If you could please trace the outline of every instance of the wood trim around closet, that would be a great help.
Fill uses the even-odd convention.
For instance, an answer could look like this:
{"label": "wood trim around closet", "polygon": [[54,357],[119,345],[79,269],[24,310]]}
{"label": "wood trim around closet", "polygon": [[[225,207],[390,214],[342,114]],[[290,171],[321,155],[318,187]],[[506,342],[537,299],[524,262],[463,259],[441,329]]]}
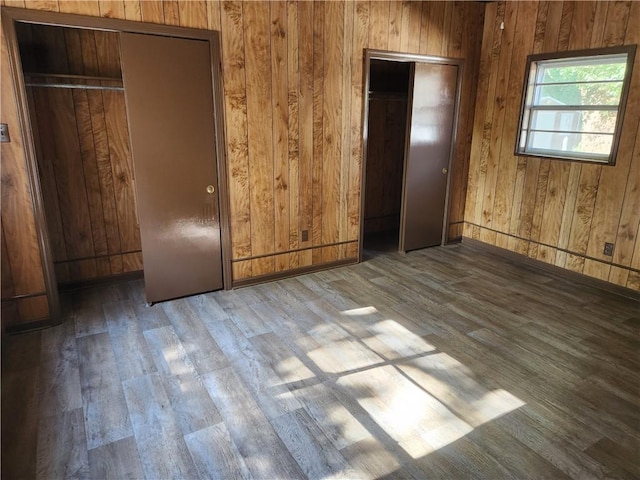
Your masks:
{"label": "wood trim around closet", "polygon": [[48,327],[62,322],[57,284],[38,173],[34,139],[30,117],[15,25],[18,22],[73,28],[158,35],[163,36],[209,41],[210,48],[215,130],[215,148],[218,176],[221,246],[224,289],[232,288],[231,244],[226,152],[226,140],[222,81],[220,32],[215,31],[89,16],[6,7],[1,7],[2,25],[5,32],[10,63],[11,77],[14,84],[18,115],[18,120],[21,131],[14,134],[22,136],[41,256],[49,305],[49,314]]}

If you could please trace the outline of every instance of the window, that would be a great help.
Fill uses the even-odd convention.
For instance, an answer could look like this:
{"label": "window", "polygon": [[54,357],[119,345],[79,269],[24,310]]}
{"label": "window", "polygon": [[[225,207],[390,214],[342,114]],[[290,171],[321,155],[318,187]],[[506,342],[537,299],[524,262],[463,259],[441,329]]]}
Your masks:
{"label": "window", "polygon": [[597,50],[535,55],[529,56],[516,150],[515,154],[570,160],[575,160],[614,164],[635,53],[636,46],[624,46]]}

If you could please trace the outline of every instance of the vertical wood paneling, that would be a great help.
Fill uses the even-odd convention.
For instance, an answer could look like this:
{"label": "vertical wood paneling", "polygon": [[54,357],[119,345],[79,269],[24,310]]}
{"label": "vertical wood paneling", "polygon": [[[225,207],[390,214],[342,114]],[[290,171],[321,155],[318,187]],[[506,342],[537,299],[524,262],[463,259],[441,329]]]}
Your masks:
{"label": "vertical wood paneling", "polygon": [[[484,185],[484,195],[482,201],[482,217],[483,225],[491,226],[497,185],[504,191],[504,186],[498,184],[498,171],[502,144],[501,142],[505,117],[507,94],[497,94],[494,99],[492,110],[492,117],[485,117],[489,123],[490,133],[487,148],[487,161]],[[505,8],[503,20],[506,29],[499,31],[500,38],[497,44],[494,39],[494,55],[498,55],[497,70],[495,81],[495,92],[508,92],[507,87],[509,78],[511,58],[514,40],[518,7],[518,2],[508,2]]]}
{"label": "vertical wood paneling", "polygon": [[59,7],[59,11],[65,13],[81,14],[90,15],[99,15],[99,5],[97,0],[90,1],[86,0],[82,1],[70,0],[59,0],[58,3]]}
{"label": "vertical wood paneling", "polygon": [[203,0],[191,0],[181,5],[180,18],[180,25],[184,27],[197,28],[204,29],[208,27],[207,10],[206,2]]}
{"label": "vertical wood paneling", "polygon": [[58,0],[30,0],[27,6],[24,1],[20,2],[15,2],[15,5],[10,5],[7,1],[7,6],[16,6],[21,8],[26,7],[35,9],[58,12],[59,10]]}
{"label": "vertical wood paneling", "polygon": [[[245,37],[246,46],[245,50],[246,60],[245,66],[248,127],[248,146],[250,166],[249,181],[251,208],[251,235],[252,255],[265,255],[273,252],[275,235],[273,183],[274,173],[273,148],[273,109],[269,107],[269,100],[272,96],[272,84],[267,80],[271,78],[270,11],[270,3],[256,2],[245,2],[243,6]],[[252,261],[253,275],[259,275],[274,272],[274,259],[270,257],[262,257]]]}
{"label": "vertical wood paneling", "polygon": [[[479,91],[483,93],[477,100],[472,142],[471,158],[477,158],[479,161],[469,178],[466,209],[473,223],[480,224],[482,213],[482,200],[484,196],[484,186],[487,170],[487,151],[491,124],[490,120],[493,112],[493,103],[496,77],[497,77],[495,64],[497,57],[496,51],[499,47],[499,26],[504,14],[504,5],[494,3],[487,6],[484,33],[482,43],[482,54],[480,68]],[[474,210],[469,212],[469,206]],[[497,8],[502,5],[501,10]],[[486,90],[487,95],[483,95]]]}
{"label": "vertical wood paneling", "polygon": [[[407,33],[408,39],[408,52],[413,53],[420,53],[420,41],[422,30],[423,20],[428,16],[428,10],[425,2],[417,1],[410,1],[410,9],[409,32]],[[478,34],[480,32],[474,32]]]}
{"label": "vertical wood paneling", "polygon": [[[312,238],[312,245],[317,246],[322,245],[322,224],[323,211],[322,199],[324,146],[323,135],[324,64],[325,40],[324,36],[325,4],[321,2],[314,2],[313,7],[313,104],[313,155],[311,191],[312,205],[312,230],[310,234]],[[322,263],[321,249],[313,249],[312,254],[312,263]]]}
{"label": "vertical wood paneling", "polygon": [[[394,1],[280,2],[89,0],[82,2],[28,2],[27,8],[65,11],[107,17],[220,30],[221,36],[233,269],[234,279],[244,279],[278,271],[356,256],[360,225],[362,118],[362,70],[365,47],[460,57],[466,59],[460,126],[454,168],[451,219],[462,220],[471,135],[484,4],[469,2],[433,5],[428,2]],[[122,222],[134,215],[127,193],[134,179],[127,163],[112,165],[113,158],[126,158],[129,154],[118,140],[124,133],[121,122],[104,117],[122,108],[116,99],[95,91],[76,96],[73,114],[68,116],[78,130],[78,165],[84,176],[92,180],[84,188],[85,193],[100,188],[102,205],[88,193],[86,217],[91,225],[104,225],[104,230],[90,228],[87,242],[97,254],[106,250],[108,256],[94,264],[99,272],[107,266],[112,274],[128,270],[137,264],[136,254],[122,254],[137,234]],[[84,32],[80,35],[85,73],[111,75],[106,66],[118,51],[99,33],[88,38]],[[60,271],[86,268],[85,261],[56,267]],[[308,230],[309,239],[302,242],[301,233]],[[325,245],[337,242],[351,242],[334,247]],[[89,153],[91,140],[96,148]]]}
{"label": "vertical wood paneling", "polygon": [[15,295],[9,257],[5,238],[4,229],[0,225],[1,237],[1,242],[0,246],[1,250],[1,279],[0,286],[2,298],[10,298]]}
{"label": "vertical wood paneling", "polygon": [[[11,284],[9,289],[3,286],[3,298],[8,291],[16,295],[27,295],[45,292],[44,275],[40,254],[27,171],[27,166],[25,162],[23,141],[18,122],[18,114],[13,87],[9,73],[9,59],[4,29],[0,33],[0,62],[3,66],[0,87],[0,108],[2,112],[2,121],[8,124],[11,132],[11,142],[0,144],[0,156],[2,160],[1,178],[2,238],[3,246],[6,250],[8,261],[2,261],[2,269],[9,268],[10,275],[3,273],[3,283],[10,278]],[[17,309],[6,310],[3,308],[2,325],[33,320],[39,318],[35,316],[21,316]]]}
{"label": "vertical wood paneling", "polygon": [[[566,2],[505,2],[506,20],[511,5],[517,5],[518,12],[511,56],[503,41],[495,62],[490,60],[497,43],[489,44],[489,37],[495,38],[495,25],[502,20],[500,14],[501,4],[487,6],[478,93],[465,216],[465,235],[477,235],[482,240],[571,270],[633,288],[638,266],[633,265],[638,247],[640,171],[638,145],[638,131],[640,124],[640,66],[636,61],[616,165],[608,166],[513,156],[509,154],[515,141],[522,87],[515,77],[523,75],[527,54],[639,43],[640,30],[640,6],[634,2]],[[495,110],[502,98],[507,98],[502,129],[496,133]],[[605,241],[616,244],[613,257],[602,255]],[[499,80],[506,70],[514,80],[504,84]],[[490,139],[497,139],[496,152],[492,142],[484,143],[488,129]],[[505,20],[505,34],[511,25]],[[498,80],[493,89],[493,79],[497,76]]]}
{"label": "vertical wood paneling", "polygon": [[[596,169],[585,166],[583,178],[583,169],[580,163],[574,162],[570,164],[565,201],[562,211],[562,217],[560,221],[559,237],[556,242],[560,248],[567,248],[571,231],[578,194],[584,190],[579,188],[581,180],[589,182],[588,178],[593,178],[592,174],[596,173],[599,178],[600,168]],[[581,2],[576,5],[570,38],[569,49],[585,49],[590,47],[594,40],[599,44],[600,40],[595,34],[598,29],[594,27],[595,16],[596,14],[597,2]],[[547,242],[552,244],[554,240]]]}
{"label": "vertical wood paneling", "polygon": [[[604,260],[611,260],[603,254],[603,247],[605,242],[615,243],[625,192],[624,187],[628,179],[636,138],[638,134],[640,119],[640,88],[640,61],[636,58],[633,78],[628,100],[628,107],[625,115],[615,168],[603,167],[598,186],[587,250],[587,255]],[[637,28],[639,24],[632,22],[632,28],[626,29],[630,16],[631,2],[616,2],[609,6],[603,41],[606,45],[635,44],[640,43],[640,33]]]}
{"label": "vertical wood paneling", "polygon": [[141,3],[141,13],[142,21],[146,22],[157,23],[164,23],[164,15],[163,2],[160,0],[146,0]]}
{"label": "vertical wood paneling", "polygon": [[[340,165],[342,144],[342,80],[343,47],[342,42],[344,25],[342,21],[344,5],[339,2],[327,2],[325,6],[324,36],[325,40],[324,71],[324,80],[325,84],[323,100],[323,141],[324,145],[322,175],[322,243],[327,244],[339,241],[339,197]],[[325,256],[321,260],[326,261],[337,257],[336,247],[325,250]]]}
{"label": "vertical wood paneling", "polygon": [[180,6],[178,0],[163,0],[164,22],[162,23],[169,25],[180,25]]}
{"label": "vertical wood paneling", "polygon": [[[348,198],[350,166],[351,162],[350,149],[351,130],[349,127],[351,123],[351,66],[354,12],[355,3],[351,2],[345,2],[343,20],[344,25],[342,41],[343,45],[342,52],[342,115],[341,124],[337,127],[342,131],[342,136],[339,179],[339,195],[338,202],[340,206],[338,217],[338,242],[345,242],[348,237]],[[343,243],[338,250],[339,259],[345,258],[347,251],[347,246]]]}
{"label": "vertical wood paneling", "polygon": [[[42,113],[50,108],[46,90],[29,89],[30,109],[36,154],[39,161],[42,197],[48,199],[44,204],[50,237],[51,250],[54,258],[66,258],[66,249],[60,209],[57,192],[57,185],[52,156],[53,148],[42,149],[42,145],[53,145],[53,131],[49,128],[40,129],[39,124],[47,117]],[[68,274],[68,270],[61,280],[66,281]],[[38,111],[43,115],[43,119],[39,118]],[[36,105],[41,106],[36,109]]]}
{"label": "vertical wood paneling", "polygon": [[[298,4],[299,28],[299,42],[298,51],[300,84],[299,97],[299,160],[298,164],[299,186],[299,247],[305,248],[310,246],[314,239],[313,218],[313,171],[314,149],[314,49],[314,17],[313,12],[315,5],[310,2],[302,2]],[[300,252],[298,258],[299,266],[307,266],[312,264],[312,250],[305,250]],[[304,241],[301,236],[303,231],[308,232],[308,240]]]}
{"label": "vertical wood paneling", "polygon": [[[426,37],[426,44],[421,46],[421,50],[427,54],[440,55],[444,39],[444,33],[445,9],[446,5],[445,2],[430,2],[430,14],[428,18],[429,25],[428,34]],[[421,43],[422,41],[423,37],[421,37]]]}
{"label": "vertical wood paneling", "polygon": [[375,49],[388,50],[389,40],[389,21],[390,1],[374,1],[370,2],[370,18],[369,23],[370,27],[369,32],[369,48]]}
{"label": "vertical wood paneling", "polygon": [[[73,282],[120,273],[123,271],[121,252],[140,252],[140,241],[135,210],[132,167],[123,94],[119,92],[33,88],[28,88],[28,94],[44,202],[58,283]],[[116,37],[108,33],[33,26],[30,31],[21,30],[20,37],[49,43],[48,56],[56,58],[56,68],[72,74],[119,76],[120,71]],[[129,271],[135,267],[139,270],[141,266],[135,253],[130,253],[127,265]],[[99,37],[100,48],[96,48],[96,36]],[[43,69],[50,63],[45,61]]]}
{"label": "vertical wood paneling", "polygon": [[[399,1],[392,1],[389,6],[389,26],[388,49],[391,51],[401,51],[401,35],[403,7],[403,2]],[[346,25],[353,25],[346,16]],[[348,46],[350,43],[345,42]]]}
{"label": "vertical wood paneling", "polygon": [[[517,125],[508,120],[517,116],[520,105],[520,90],[522,83],[522,73],[525,67],[526,52],[532,48],[535,32],[536,23],[531,21],[537,14],[537,4],[529,2],[517,3],[517,19],[512,25],[513,31],[510,36],[512,52],[510,59],[510,65],[507,84],[501,86],[506,91],[505,106],[503,112],[501,138],[514,138],[517,133]],[[518,161],[509,145],[499,142],[500,156],[496,179],[495,199],[491,211],[493,228],[503,232],[509,230],[515,188],[512,179],[516,176],[518,168]],[[519,184],[522,185],[524,169],[520,168]],[[514,41],[515,32],[520,32],[520,41]]]}
{"label": "vertical wood paneling", "polygon": [[112,0],[104,1],[104,0],[99,2],[100,15],[105,17],[112,18],[125,19],[125,6],[123,0]]}
{"label": "vertical wood paneling", "polygon": [[142,17],[141,12],[140,0],[124,0],[124,4],[125,18],[126,20],[137,21],[141,21]]}
{"label": "vertical wood paneling", "polygon": [[355,5],[353,28],[353,43],[351,63],[351,118],[350,125],[351,133],[349,183],[347,201],[348,232],[346,239],[352,241],[357,240],[360,232],[360,216],[364,214],[360,210],[361,197],[362,145],[362,127],[363,69],[362,52],[367,44],[370,14],[369,2],[359,1]]}
{"label": "vertical wood paneling", "polygon": [[633,256],[634,248],[640,248],[640,242],[638,239],[638,230],[640,223],[640,135],[636,135],[636,142],[633,154],[631,167],[627,181],[625,192],[624,202],[621,213],[614,255],[614,262],[623,265],[629,265]]}
{"label": "vertical wood paneling", "polygon": [[140,250],[140,237],[135,206],[135,200],[133,182],[133,173],[127,126],[122,122],[126,117],[123,93],[118,92],[103,91],[106,127],[109,145],[109,149],[115,194],[121,244],[123,251],[131,251]]}
{"label": "vertical wood paneling", "polygon": [[[285,251],[289,250],[290,222],[289,210],[290,206],[289,190],[289,112],[288,91],[287,18],[287,6],[284,0],[270,3],[271,11],[271,75],[272,91],[271,102],[273,113],[273,127],[272,131],[274,174],[272,182],[273,187],[274,207],[275,251]],[[275,259],[275,271],[281,271],[289,269],[289,257],[284,255]]]}
{"label": "vertical wood paneling", "polygon": [[[227,145],[227,156],[229,176],[230,215],[233,220],[232,241],[232,259],[251,257],[251,209],[249,197],[249,167],[247,129],[247,105],[245,71],[245,53],[242,6],[241,2],[230,2],[224,1],[221,10],[221,26],[226,33],[222,38],[222,49],[223,71],[225,72],[224,93]],[[234,266],[234,278],[252,277],[251,261]]]}
{"label": "vertical wood paneling", "polygon": [[[94,252],[91,237],[91,226],[87,202],[87,198],[82,167],[72,91],[63,89],[53,89],[47,92],[50,102],[50,109],[48,113],[50,120],[49,125],[68,126],[63,130],[54,133],[54,143],[53,166],[57,182],[58,194],[62,216],[62,220],[67,256],[71,258],[94,257]],[[46,128],[43,124],[41,128]]]}
{"label": "vertical wood paneling", "polygon": [[208,29],[218,31],[221,29],[221,5],[219,0],[206,0],[207,15],[208,25]]}
{"label": "vertical wood paneling", "polygon": [[287,36],[287,109],[288,117],[286,118],[288,139],[287,146],[288,166],[285,162],[284,168],[288,168],[288,188],[285,194],[288,205],[288,248],[293,251],[288,257],[289,267],[294,269],[300,265],[298,252],[296,251],[299,247],[300,217],[300,170],[299,166],[300,150],[300,128],[299,111],[300,95],[299,40],[298,36],[299,30],[298,3],[288,0],[287,5],[287,24],[286,28]]}
{"label": "vertical wood paneling", "polygon": [[364,214],[365,233],[387,231],[399,228],[401,203],[402,178],[404,162],[405,135],[407,103],[406,99],[371,98],[369,102],[369,135],[367,155],[366,188],[365,196],[366,202]]}
{"label": "vertical wood paneling", "polygon": [[464,57],[466,62],[463,71],[462,86],[458,129],[450,190],[449,225],[449,240],[461,238],[464,217],[465,199],[467,193],[469,172],[468,168],[469,164],[468,160],[471,152],[474,121],[474,104],[476,93],[481,42],[465,33],[471,31],[479,31],[482,27],[484,20],[484,8],[480,5],[462,1],[457,8],[464,8],[462,15],[455,15],[452,21],[449,56],[457,58]]}

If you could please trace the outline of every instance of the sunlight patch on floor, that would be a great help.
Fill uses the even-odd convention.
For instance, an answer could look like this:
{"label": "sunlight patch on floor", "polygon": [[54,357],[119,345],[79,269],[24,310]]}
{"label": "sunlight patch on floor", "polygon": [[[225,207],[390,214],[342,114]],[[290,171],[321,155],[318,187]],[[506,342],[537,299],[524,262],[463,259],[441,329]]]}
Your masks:
{"label": "sunlight patch on floor", "polygon": [[394,366],[384,366],[344,376],[337,381],[339,387],[350,393],[384,431],[395,440],[412,458],[418,458],[428,454],[440,447],[456,440],[470,432],[474,428],[455,415],[433,397],[405,377]]}
{"label": "sunlight patch on floor", "polygon": [[309,358],[314,361],[317,366],[327,373],[341,373],[381,364],[384,360],[370,350],[354,340],[345,339],[332,342],[326,346],[318,348],[308,353]]}
{"label": "sunlight patch on floor", "polygon": [[501,389],[493,390],[488,390],[471,377],[471,371],[465,366],[447,354],[441,352],[405,362],[399,362],[397,367],[431,395],[468,423],[475,427],[524,405],[522,401],[508,392]]}
{"label": "sunlight patch on floor", "polygon": [[[469,434],[476,427],[499,417],[524,405],[521,400],[503,389],[489,390],[473,378],[473,371],[444,352],[438,352],[436,348],[393,319],[383,319],[362,325],[372,336],[360,340],[366,345],[374,345],[372,338],[390,347],[394,353],[392,359],[381,364],[349,363],[354,357],[353,344],[344,340],[333,342],[332,353],[341,358],[344,375],[338,379],[337,385],[357,401],[373,420],[409,454],[414,458],[422,457]],[[325,372],[340,373],[340,369],[328,364],[326,356],[331,353],[320,348],[309,355]],[[358,315],[377,314],[375,307],[364,307],[342,312],[352,318]],[[358,343],[358,352],[365,347]],[[348,373],[348,366],[351,371],[362,369],[358,372]]]}
{"label": "sunlight patch on floor", "polygon": [[368,307],[363,307],[347,310],[340,312],[344,315],[351,316],[359,316],[373,314],[378,312],[378,311],[375,307],[371,306],[366,306]]}

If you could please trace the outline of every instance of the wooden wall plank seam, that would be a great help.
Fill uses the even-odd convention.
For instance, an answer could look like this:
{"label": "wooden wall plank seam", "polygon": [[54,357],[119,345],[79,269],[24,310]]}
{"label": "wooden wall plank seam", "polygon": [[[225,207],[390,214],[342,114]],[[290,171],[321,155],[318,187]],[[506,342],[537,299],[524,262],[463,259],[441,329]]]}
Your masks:
{"label": "wooden wall plank seam", "polygon": [[[290,207],[289,196],[289,156],[288,152],[289,142],[289,110],[287,77],[288,73],[287,34],[287,7],[285,2],[275,2],[270,5],[271,41],[271,72],[272,94],[271,99],[273,114],[272,142],[274,167],[272,180],[274,203],[274,215],[273,222],[275,226],[273,252],[281,252],[289,249],[290,223],[289,211]],[[289,269],[289,256],[278,256],[275,261],[275,272]]]}
{"label": "wooden wall plank seam", "polygon": [[[273,140],[272,136],[274,111],[264,105],[264,98],[271,99],[273,86],[271,82],[265,83],[264,79],[271,78],[270,3],[247,2],[242,5],[244,19],[246,64],[245,65],[248,127],[249,173],[251,212],[251,242],[253,255],[260,255],[273,252],[275,237],[273,185],[274,162],[273,157]],[[271,273],[274,268],[273,258],[263,258],[252,261],[252,267],[256,275]]]}
{"label": "wooden wall plank seam", "polygon": [[[299,232],[298,247],[309,246],[315,241],[314,224],[314,211],[313,207],[314,197],[313,181],[315,116],[314,111],[315,100],[314,79],[314,17],[313,12],[314,4],[309,2],[298,3],[299,17],[298,25],[299,34],[298,58],[300,83],[298,108],[299,118],[299,160],[298,164],[299,186],[298,190],[299,218],[298,224]],[[312,265],[312,250],[306,250],[297,254],[299,266]],[[306,231],[308,240],[303,240],[302,235]]]}
{"label": "wooden wall plank seam", "polygon": [[[325,11],[325,4],[321,2],[313,2],[313,25],[313,138],[313,159],[311,188],[312,206],[312,245],[317,246],[322,244],[323,238],[322,228],[323,208],[323,175],[324,153],[323,128],[324,118],[323,114],[324,96],[324,67],[325,37],[324,33]],[[321,249],[314,249],[312,253],[312,264],[322,262]]]}
{"label": "wooden wall plank seam", "polygon": [[[288,110],[287,127],[288,140],[287,144],[288,172],[288,180],[287,199],[289,208],[288,229],[288,249],[297,249],[300,241],[299,235],[302,230],[300,223],[301,218],[300,185],[300,120],[299,116],[301,88],[300,81],[299,52],[299,30],[298,3],[288,0],[287,5],[287,73],[287,106]],[[300,266],[299,253],[292,253],[288,258],[290,269]]]}

